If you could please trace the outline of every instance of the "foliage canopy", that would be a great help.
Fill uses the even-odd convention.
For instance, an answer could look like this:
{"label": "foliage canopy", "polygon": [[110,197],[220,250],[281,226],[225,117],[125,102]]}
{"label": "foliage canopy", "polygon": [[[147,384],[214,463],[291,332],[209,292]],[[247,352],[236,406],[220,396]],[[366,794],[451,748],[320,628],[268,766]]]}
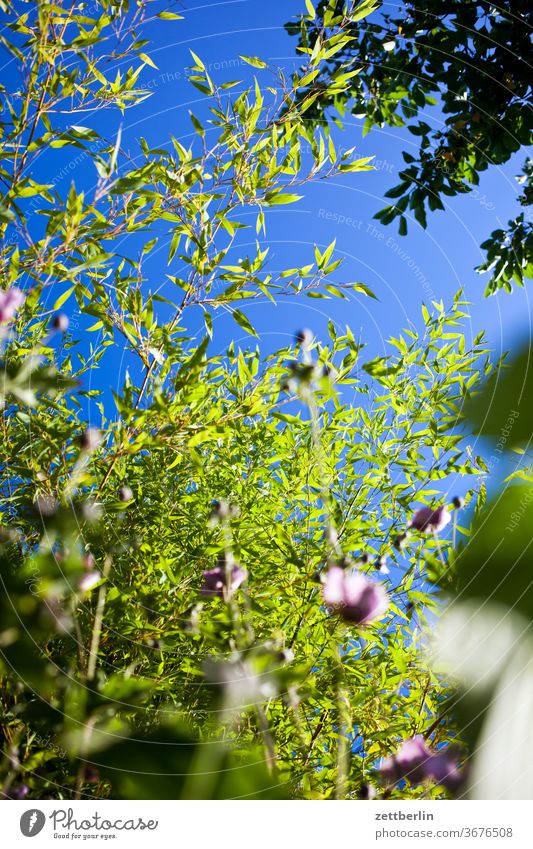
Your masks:
{"label": "foliage canopy", "polygon": [[[475,0],[416,0],[353,23],[349,30],[353,38],[329,59],[322,72],[325,78],[357,63],[359,70],[348,88],[338,92],[321,92],[306,113],[307,119],[325,125],[329,108],[334,120],[340,122],[347,111],[363,122],[364,135],[375,127],[407,128],[419,143],[418,153],[403,151],[405,166],[400,173],[400,182],[385,194],[392,202],[375,216],[385,225],[398,219],[399,233],[406,235],[409,215],[426,228],[428,211],[445,210],[446,198],[473,190],[485,169],[502,165],[515,153],[531,146],[533,126],[531,103],[531,40],[533,13],[528,0],[516,0],[505,7]],[[508,291],[533,275],[533,225],[525,210],[510,222],[507,229],[497,228],[482,245],[488,258],[477,270],[491,273],[485,294],[491,294],[503,287]],[[343,4],[334,0],[322,0],[314,11],[287,25],[289,33],[300,35],[299,48],[306,55],[321,36],[333,26],[334,16]],[[520,179],[528,187],[519,199],[523,207],[531,205],[531,165],[528,159]],[[310,85],[321,87],[320,75]]]}

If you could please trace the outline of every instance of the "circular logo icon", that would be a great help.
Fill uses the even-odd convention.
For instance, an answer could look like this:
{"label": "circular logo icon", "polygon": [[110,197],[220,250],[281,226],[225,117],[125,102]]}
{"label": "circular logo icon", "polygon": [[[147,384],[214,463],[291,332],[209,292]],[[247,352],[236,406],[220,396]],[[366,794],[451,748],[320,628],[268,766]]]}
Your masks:
{"label": "circular logo icon", "polygon": [[23,835],[27,837],[32,837],[38,834],[44,827],[46,820],[45,814],[41,811],[37,809],[30,809],[23,813],[20,819],[20,829]]}

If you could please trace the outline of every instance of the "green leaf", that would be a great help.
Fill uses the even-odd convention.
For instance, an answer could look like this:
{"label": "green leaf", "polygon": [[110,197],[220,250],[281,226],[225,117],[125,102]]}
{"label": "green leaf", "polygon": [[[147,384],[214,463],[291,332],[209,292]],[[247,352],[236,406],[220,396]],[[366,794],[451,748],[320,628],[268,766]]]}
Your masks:
{"label": "green leaf", "polygon": [[271,205],[277,205],[288,204],[296,202],[300,200],[303,196],[288,193],[282,194],[278,192],[270,192],[265,195],[265,202]]}
{"label": "green leaf", "polygon": [[52,307],[53,311],[58,310],[68,299],[75,289],[75,286],[70,288],[57,298]]}
{"label": "green leaf", "polygon": [[253,56],[248,56],[240,55],[240,58],[246,63],[250,65],[255,68],[262,69],[267,67],[267,63],[266,63],[257,57]]}
{"label": "green leaf", "polygon": [[457,593],[462,600],[475,599],[482,603],[486,600],[508,606],[517,613],[522,613],[529,621],[533,620],[533,581],[531,575],[532,552],[531,547],[531,528],[533,524],[533,491],[531,486],[509,485],[494,501],[488,502],[473,523],[468,542],[459,550],[456,561],[457,579]]}
{"label": "green leaf", "polygon": [[530,401],[533,396],[533,361],[529,345],[526,345],[509,364],[496,369],[479,392],[466,403],[463,412],[473,423],[478,433],[496,440],[500,451],[513,446],[529,442],[533,434],[533,418]]}
{"label": "green leaf", "polygon": [[148,55],[142,52],[138,53],[140,59],[151,67],[155,69],[158,69],[158,67]]}
{"label": "green leaf", "polygon": [[205,66],[201,59],[190,49],[189,50],[189,51],[195,62],[198,68],[204,71],[205,71]]}
{"label": "green leaf", "polygon": [[162,11],[158,13],[157,12],[156,17],[163,20],[184,20],[183,16],[177,14],[172,12],[166,11]]}
{"label": "green leaf", "polygon": [[198,134],[203,138],[205,135],[205,130],[200,122],[194,115],[190,110],[189,112],[190,117],[193,125]]}
{"label": "green leaf", "polygon": [[373,291],[367,285],[360,282],[355,283],[351,284],[351,288],[355,291],[362,293],[374,299],[379,300]]}
{"label": "green leaf", "polygon": [[380,357],[363,364],[363,368],[368,374],[377,379],[393,376],[399,371],[400,367],[399,365],[391,364],[387,357]]}
{"label": "green leaf", "polygon": [[1,204],[0,205],[0,222],[6,223],[10,223],[16,220],[15,212],[11,209]]}
{"label": "green leaf", "polygon": [[232,312],[232,316],[238,325],[251,335],[258,337],[258,335],[254,328],[248,319],[240,310],[234,309]]}

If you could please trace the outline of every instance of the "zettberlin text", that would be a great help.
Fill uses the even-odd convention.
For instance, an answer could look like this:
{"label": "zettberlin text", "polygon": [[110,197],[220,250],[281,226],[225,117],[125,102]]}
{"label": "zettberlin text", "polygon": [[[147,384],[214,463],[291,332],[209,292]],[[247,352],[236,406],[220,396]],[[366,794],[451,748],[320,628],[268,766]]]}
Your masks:
{"label": "zettberlin text", "polygon": [[391,812],[375,813],[375,820],[433,820],[435,816],[431,813],[423,811],[412,812],[404,812],[400,810]]}

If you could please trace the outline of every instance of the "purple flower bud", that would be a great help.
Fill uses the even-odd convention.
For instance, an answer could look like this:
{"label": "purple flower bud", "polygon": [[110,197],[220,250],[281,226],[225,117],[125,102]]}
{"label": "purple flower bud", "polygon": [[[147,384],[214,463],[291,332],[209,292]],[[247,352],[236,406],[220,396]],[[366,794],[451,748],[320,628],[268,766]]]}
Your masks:
{"label": "purple flower bud", "polygon": [[405,741],[395,755],[389,757],[384,760],[380,768],[380,773],[387,782],[393,784],[405,778],[416,784],[422,781],[426,778],[425,764],[431,759],[432,754],[421,734]]}
{"label": "purple flower bud", "polygon": [[323,598],[327,605],[340,614],[347,621],[362,625],[372,622],[381,618],[388,608],[388,598],[382,587],[369,579],[363,574],[358,572],[352,573],[346,572],[338,566],[331,566],[327,573],[323,589]]}
{"label": "purple flower bud", "polygon": [[432,757],[427,765],[426,771],[428,776],[451,791],[456,791],[463,781],[463,775],[458,768],[456,760],[449,753],[443,752],[437,752]]}
{"label": "purple flower bud", "polygon": [[100,775],[98,769],[94,768],[95,767],[85,766],[85,772],[84,777],[86,782],[92,784],[97,784],[100,780]]}
{"label": "purple flower bud", "polygon": [[0,291],[0,323],[11,321],[24,302],[25,298],[25,294],[16,287],[12,287],[6,291]]}
{"label": "purple flower bud", "polygon": [[451,515],[444,505],[442,505],[434,509],[427,507],[420,508],[415,514],[408,526],[422,532],[426,531],[436,533],[442,530],[451,520]]}
{"label": "purple flower bud", "polygon": [[395,754],[385,759],[380,768],[380,773],[387,783],[394,784],[406,778],[413,783],[419,783],[429,778],[451,790],[456,789],[462,781],[463,777],[457,766],[456,760],[447,752],[435,752],[430,749],[421,735],[418,735],[405,741]]}
{"label": "purple flower bud", "polygon": [[463,498],[459,496],[455,496],[452,500],[453,505],[455,509],[461,509],[463,508],[465,503],[464,498]]}
{"label": "purple flower bud", "polygon": [[220,565],[210,570],[203,571],[204,584],[201,589],[202,595],[209,596],[218,596],[222,598],[229,598],[247,578],[248,573],[234,562],[229,568],[230,574],[229,587],[227,580],[227,570],[225,564]]}
{"label": "purple flower bud", "polygon": [[28,786],[24,784],[9,789],[6,794],[8,799],[17,800],[24,800],[27,796],[29,792]]}
{"label": "purple flower bud", "polygon": [[69,325],[69,320],[67,316],[63,313],[57,313],[53,318],[51,322],[51,326],[54,331],[64,332],[68,329]]}

